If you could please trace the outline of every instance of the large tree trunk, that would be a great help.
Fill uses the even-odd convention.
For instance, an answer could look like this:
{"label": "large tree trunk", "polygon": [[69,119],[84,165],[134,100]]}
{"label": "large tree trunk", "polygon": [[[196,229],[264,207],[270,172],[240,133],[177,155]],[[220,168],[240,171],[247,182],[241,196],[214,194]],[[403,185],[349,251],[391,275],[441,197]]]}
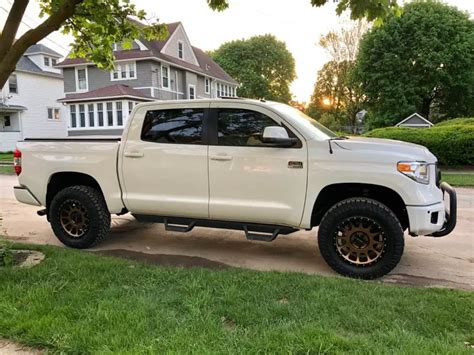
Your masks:
{"label": "large tree trunk", "polygon": [[429,119],[431,104],[433,99],[431,98],[423,98],[421,109],[421,114],[424,118]]}
{"label": "large tree trunk", "polygon": [[42,23],[37,27],[28,31],[15,42],[15,36],[29,0],[15,0],[10,12],[0,39],[0,67],[0,89],[4,86],[12,72],[15,70],[16,64],[24,53],[31,45],[35,44],[53,32],[59,29],[66,20],[74,15],[77,5],[85,0],[70,0],[64,1],[62,5],[56,12],[52,14]]}

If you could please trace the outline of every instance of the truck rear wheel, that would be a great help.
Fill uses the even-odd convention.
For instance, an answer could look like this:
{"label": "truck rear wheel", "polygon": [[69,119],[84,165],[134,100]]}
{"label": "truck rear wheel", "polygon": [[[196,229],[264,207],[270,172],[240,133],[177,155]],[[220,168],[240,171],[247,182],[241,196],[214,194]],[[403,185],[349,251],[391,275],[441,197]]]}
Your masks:
{"label": "truck rear wheel", "polygon": [[50,222],[53,230],[58,239],[64,244],[70,247],[81,249],[88,248],[96,244],[106,236],[110,228],[110,221],[111,217],[103,197],[100,192],[93,188],[88,186],[72,186],[64,189],[57,193],[51,203],[49,211]]}
{"label": "truck rear wheel", "polygon": [[390,209],[380,202],[365,198],[350,198],[335,204],[324,216],[320,224],[318,232],[318,243],[321,254],[330,267],[337,272],[345,276],[364,279],[372,279],[380,277],[390,272],[399,262],[403,253],[404,245],[403,230],[398,219]]}

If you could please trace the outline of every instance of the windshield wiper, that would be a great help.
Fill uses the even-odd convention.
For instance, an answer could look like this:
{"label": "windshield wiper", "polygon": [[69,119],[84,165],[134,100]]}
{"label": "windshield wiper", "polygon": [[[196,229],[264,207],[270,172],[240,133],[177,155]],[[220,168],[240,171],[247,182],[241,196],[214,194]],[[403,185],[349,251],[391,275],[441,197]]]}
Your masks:
{"label": "windshield wiper", "polygon": [[330,154],[333,154],[333,151],[331,143],[332,141],[343,140],[349,139],[349,137],[345,136],[336,136],[338,137],[333,137],[328,139],[329,150]]}

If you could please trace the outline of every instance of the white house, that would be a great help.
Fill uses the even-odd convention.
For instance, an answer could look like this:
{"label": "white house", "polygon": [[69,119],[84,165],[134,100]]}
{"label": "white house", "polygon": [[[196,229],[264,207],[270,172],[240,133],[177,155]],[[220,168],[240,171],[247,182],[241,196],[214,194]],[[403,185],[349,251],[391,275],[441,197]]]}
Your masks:
{"label": "white house", "polygon": [[14,72],[10,77],[7,83],[1,90],[0,103],[0,152],[14,150],[16,141],[26,138],[58,138],[67,136],[68,121],[66,116],[67,112],[64,105],[56,101],[64,96],[63,76],[60,69],[53,68],[62,56],[49,48],[41,44],[37,44],[30,47],[19,61]]}
{"label": "white house", "polygon": [[429,128],[433,126],[433,123],[426,119],[424,117],[417,113],[413,113],[407,117],[403,120],[396,124],[396,127],[415,128]]}

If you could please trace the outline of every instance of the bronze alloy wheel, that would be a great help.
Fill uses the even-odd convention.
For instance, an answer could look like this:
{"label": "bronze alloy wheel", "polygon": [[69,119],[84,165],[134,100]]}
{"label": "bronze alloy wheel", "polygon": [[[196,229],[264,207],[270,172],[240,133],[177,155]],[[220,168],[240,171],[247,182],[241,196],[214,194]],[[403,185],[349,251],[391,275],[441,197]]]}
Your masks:
{"label": "bronze alloy wheel", "polygon": [[79,238],[86,234],[89,228],[89,217],[86,208],[77,200],[68,199],[62,203],[59,209],[60,221],[62,227],[65,232],[70,236],[74,238]]}
{"label": "bronze alloy wheel", "polygon": [[368,266],[377,262],[382,256],[385,250],[386,242],[385,236],[382,228],[377,222],[370,218],[357,216],[345,219],[341,224],[339,224],[336,230],[334,239],[336,248],[339,255],[343,260],[353,265],[360,266]]}

